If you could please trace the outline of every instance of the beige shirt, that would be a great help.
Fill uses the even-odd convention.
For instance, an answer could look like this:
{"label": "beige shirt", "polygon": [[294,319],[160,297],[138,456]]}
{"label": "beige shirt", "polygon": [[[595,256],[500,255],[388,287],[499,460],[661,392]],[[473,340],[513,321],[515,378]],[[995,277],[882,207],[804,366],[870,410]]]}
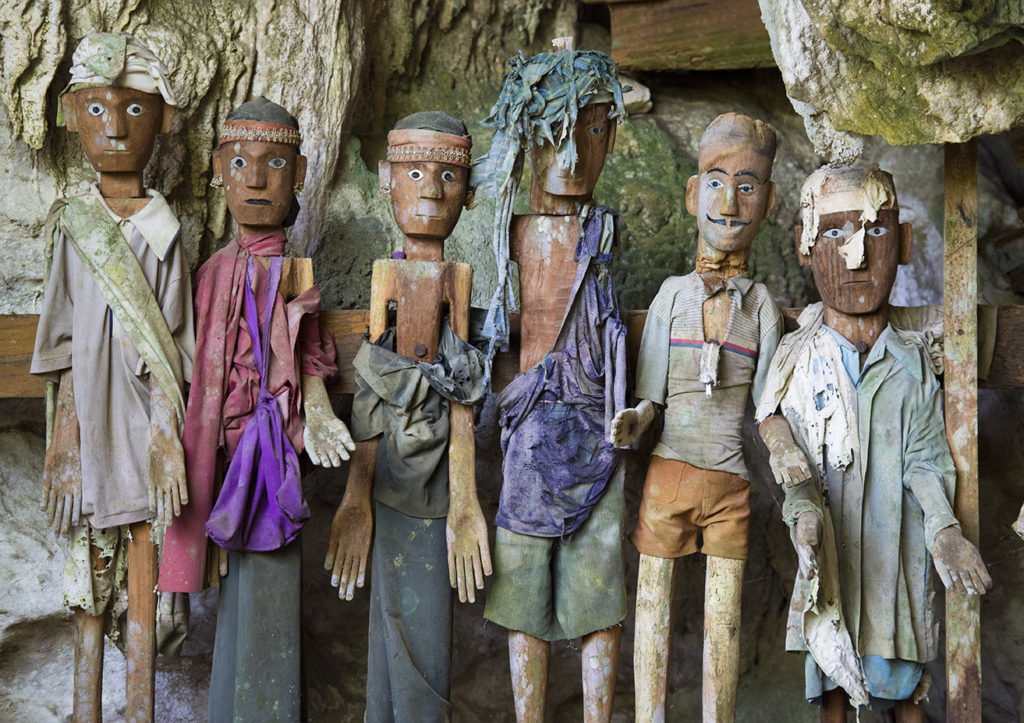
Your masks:
{"label": "beige shirt", "polygon": [[703,469],[728,472],[749,479],[742,452],[742,423],[747,400],[752,385],[756,404],[772,357],[784,330],[782,318],[766,287],[742,276],[727,279],[725,289],[731,300],[731,310],[726,333],[721,343],[717,372],[718,381],[709,398],[699,376],[701,356],[705,345],[702,304],[709,297],[702,279],[695,271],[685,276],[668,278],[663,284],[649,310],[640,347],[635,395],[665,407],[664,430],[652,454],[668,459],[683,461]]}
{"label": "beige shirt", "polygon": [[[149,371],[112,314],[104,298],[67,238],[57,231],[49,282],[44,294],[30,372],[57,380],[63,370],[72,369],[76,409],[81,429],[82,476],[82,513],[94,527],[102,528],[146,520],[153,516],[148,500],[146,457],[149,437]],[[191,378],[194,341],[191,285],[187,260],[182,244],[176,242],[180,225],[162,195],[148,189],[149,203],[135,215],[123,220],[107,208],[136,257],[153,290],[180,353],[185,381]],[[99,197],[99,189],[94,186],[91,192]]]}

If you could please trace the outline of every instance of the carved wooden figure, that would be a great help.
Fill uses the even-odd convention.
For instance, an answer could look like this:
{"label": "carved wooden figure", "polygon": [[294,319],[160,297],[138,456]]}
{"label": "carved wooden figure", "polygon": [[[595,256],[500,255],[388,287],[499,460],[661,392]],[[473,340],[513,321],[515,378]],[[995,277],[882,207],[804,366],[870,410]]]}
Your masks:
{"label": "carved wooden figure", "polygon": [[[550,641],[581,638],[585,720],[610,720],[625,606],[622,551],[623,475],[617,453],[605,442],[608,421],[625,400],[625,332],[607,271],[617,234],[617,213],[592,204],[592,195],[624,111],[614,64],[600,52],[574,51],[566,38],[556,42],[556,50],[527,60],[520,54],[510,61],[502,93],[491,114],[497,130],[480,179],[500,199],[497,226],[500,276],[509,258],[519,264],[521,311],[520,374],[498,397],[504,461],[495,555],[495,577],[488,595],[485,617],[509,629],[509,651],[517,720],[544,721]],[[524,154],[533,168],[529,215],[511,217],[511,207]],[[507,331],[501,306],[507,288],[502,281],[488,319],[497,338]],[[522,117],[509,117],[505,111],[524,95],[541,101],[522,108]],[[557,92],[570,81],[579,94]],[[499,253],[507,238],[507,257]]]}
{"label": "carved wooden figure", "polygon": [[380,162],[380,193],[390,201],[396,223],[405,237],[404,252],[373,265],[369,336],[354,360],[356,386],[351,424],[356,444],[345,493],[334,519],[325,564],[342,599],[351,600],[356,587],[363,587],[372,537],[373,555],[366,718],[375,721],[441,721],[450,719],[450,672],[453,587],[461,602],[472,601],[492,569],[486,527],[476,494],[473,405],[483,397],[484,356],[468,344],[472,267],[443,260],[443,246],[467,202],[471,141],[464,124],[444,112],[432,111],[408,115],[388,135],[387,160]]}
{"label": "carved wooden figure", "polygon": [[776,145],[775,132],[769,124],[738,114],[725,114],[711,122],[699,142],[699,173],[689,179],[686,190],[686,209],[697,217],[699,236],[695,271],[686,276],[667,278],[649,309],[639,355],[636,389],[640,404],[615,416],[610,437],[617,447],[633,443],[661,410],[665,426],[651,457],[637,526],[630,537],[641,553],[637,593],[634,668],[638,721],[665,720],[676,558],[697,552],[697,534],[700,529],[707,561],[702,698],[704,721],[734,720],[738,671],[741,585],[747,550],[749,507],[749,475],[742,456],[741,433],[747,395],[759,396],[766,371],[783,329],[782,319],[765,286],[746,278],[747,259],[761,221],[770,213],[774,202],[774,183],[770,180]]}
{"label": "carved wooden figure", "polygon": [[896,721],[923,721],[918,701],[927,693],[929,679],[923,665],[938,655],[938,624],[933,612],[929,556],[946,586],[970,594],[984,594],[992,583],[978,550],[963,537],[951,507],[955,477],[944,428],[941,393],[925,337],[891,326],[888,302],[898,265],[909,261],[911,226],[899,223],[899,209],[892,177],[876,168],[823,167],[806,179],[801,199],[803,223],[795,232],[800,263],[811,266],[823,303],[808,306],[799,319],[800,328],[783,339],[771,368],[756,415],[778,480],[787,494],[783,510],[799,559],[786,648],[807,651],[806,697],[822,705],[822,721],[845,721],[847,702],[881,708],[896,706]]}
{"label": "carved wooden figure", "polygon": [[143,186],[143,175],[158,134],[169,132],[176,103],[163,66],[153,53],[128,35],[97,33],[85,37],[74,53],[70,82],[62,93],[60,118],[78,137],[100,180],[87,195],[56,200],[47,221],[47,278],[31,371],[60,383],[54,408],[52,385],[48,391],[49,443],[44,470],[43,507],[56,532],[70,538],[65,569],[65,603],[75,610],[75,672],[73,721],[98,721],[102,717],[103,630],[126,652],[127,721],[152,720],[156,647],[156,554],[152,525],[166,526],[187,500],[180,437],[184,408],[183,387],[189,376],[193,348],[191,298],[187,258],[177,238],[179,225],[163,196]]}
{"label": "carved wooden figure", "polygon": [[223,185],[229,210],[238,227],[237,236],[212,256],[197,273],[196,307],[198,311],[196,362],[184,429],[184,444],[191,504],[167,531],[159,582],[161,590],[188,592],[201,590],[206,580],[207,535],[214,544],[209,578],[221,577],[209,708],[209,721],[255,720],[292,721],[301,716],[301,550],[298,535],[310,512],[302,497],[298,454],[305,450],[315,464],[338,467],[354,446],[345,425],[334,416],[323,379],[336,373],[334,341],[318,326],[319,292],[313,283],[310,259],[284,259],[285,227],[293,222],[298,209],[295,196],[302,189],[306,169],[298,123],[284,108],[261,97],[240,106],[227,115],[213,159],[214,185]]}

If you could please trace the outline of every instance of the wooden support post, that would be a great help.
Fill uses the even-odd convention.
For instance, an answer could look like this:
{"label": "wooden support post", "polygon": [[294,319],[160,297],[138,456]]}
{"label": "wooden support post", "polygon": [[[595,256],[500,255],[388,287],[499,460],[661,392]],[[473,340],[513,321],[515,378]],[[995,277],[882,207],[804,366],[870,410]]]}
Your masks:
{"label": "wooden support post", "polygon": [[[956,491],[954,509],[966,539],[979,546],[977,335],[977,142],[972,140],[962,144],[946,144],[945,151],[944,352],[945,360],[945,416],[947,436],[956,468]],[[981,721],[980,598],[946,590],[947,720],[962,722]]]}

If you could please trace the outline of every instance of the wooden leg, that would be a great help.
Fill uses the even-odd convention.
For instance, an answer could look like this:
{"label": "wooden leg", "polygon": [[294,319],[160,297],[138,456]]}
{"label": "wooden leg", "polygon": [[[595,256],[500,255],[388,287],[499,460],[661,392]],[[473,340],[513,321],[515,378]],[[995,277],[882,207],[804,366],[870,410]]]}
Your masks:
{"label": "wooden leg", "polygon": [[73,719],[74,723],[99,723],[102,719],[102,679],[104,644],[104,615],[92,616],[81,610],[76,610],[74,616],[74,676]]}
{"label": "wooden leg", "polygon": [[665,719],[671,640],[672,618],[672,600],[675,576],[675,560],[656,557],[640,554],[635,622],[634,671],[636,722],[641,723],[663,723]]}
{"label": "wooden leg", "polygon": [[128,595],[126,656],[127,660],[126,687],[127,706],[126,723],[150,723],[154,717],[155,665],[156,651],[155,625],[157,597],[155,591],[157,580],[157,562],[156,549],[150,539],[150,525],[144,522],[131,525],[132,538],[128,546]]}
{"label": "wooden leg", "polygon": [[516,716],[518,723],[543,723],[545,714],[550,643],[518,631],[509,631],[509,654]]}
{"label": "wooden leg", "polygon": [[595,632],[583,638],[582,645],[582,671],[584,698],[584,719],[586,723],[606,723],[611,720],[614,692],[616,682],[622,630],[621,626],[616,625],[612,628]]}
{"label": "wooden leg", "polygon": [[843,689],[837,687],[835,690],[827,691],[823,694],[820,716],[821,723],[845,723],[846,717],[846,695]]}
{"label": "wooden leg", "polygon": [[731,721],[735,720],[736,694],[738,679],[742,580],[745,561],[713,557],[709,556],[707,560],[707,572],[705,584],[705,612],[702,697],[703,720],[707,722],[719,721]]}

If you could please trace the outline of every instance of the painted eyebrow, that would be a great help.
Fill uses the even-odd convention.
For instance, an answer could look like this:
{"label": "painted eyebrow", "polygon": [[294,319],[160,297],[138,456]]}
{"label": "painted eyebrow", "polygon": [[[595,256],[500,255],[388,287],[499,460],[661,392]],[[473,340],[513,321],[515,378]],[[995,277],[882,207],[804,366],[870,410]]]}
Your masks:
{"label": "painted eyebrow", "polygon": [[744,170],[736,173],[736,177],[743,176],[748,176],[752,177],[756,180],[760,180],[757,174],[749,170]]}

